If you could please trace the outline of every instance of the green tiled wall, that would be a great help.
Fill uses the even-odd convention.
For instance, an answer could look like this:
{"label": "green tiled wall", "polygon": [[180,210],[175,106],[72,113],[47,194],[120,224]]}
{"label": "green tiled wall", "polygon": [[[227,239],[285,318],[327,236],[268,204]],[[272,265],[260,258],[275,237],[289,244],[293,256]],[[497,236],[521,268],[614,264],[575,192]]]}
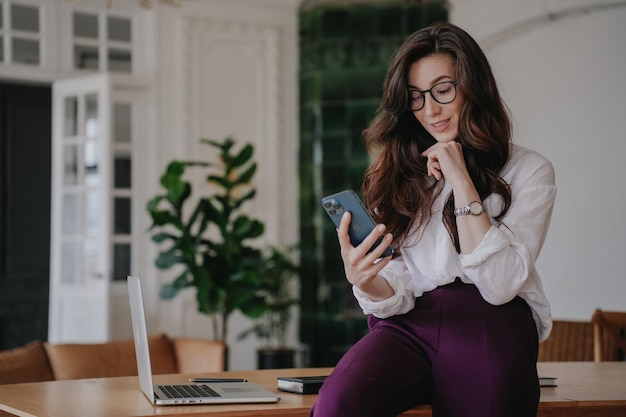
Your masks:
{"label": "green tiled wall", "polygon": [[365,318],[353,299],[351,289],[344,276],[335,229],[321,207],[320,201],[323,196],[348,188],[359,191],[364,171],[369,161],[361,140],[361,133],[375,114],[381,95],[382,84],[390,59],[397,48],[408,34],[432,22],[447,19],[447,12],[441,4],[418,5],[413,2],[381,0],[380,4],[341,5],[341,1],[310,4],[300,12],[300,191],[302,268],[301,279],[301,312],[300,335],[301,342],[309,346],[309,366],[333,366],[345,351],[367,331]]}

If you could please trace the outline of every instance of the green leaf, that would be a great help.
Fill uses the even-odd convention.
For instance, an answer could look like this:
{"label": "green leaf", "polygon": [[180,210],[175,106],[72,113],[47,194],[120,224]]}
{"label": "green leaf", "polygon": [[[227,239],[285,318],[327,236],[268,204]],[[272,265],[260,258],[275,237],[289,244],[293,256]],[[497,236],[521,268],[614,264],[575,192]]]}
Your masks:
{"label": "green leaf", "polygon": [[254,163],[246,169],[243,173],[239,175],[237,179],[232,182],[235,184],[245,184],[250,182],[256,171],[257,167],[256,163]]}
{"label": "green leaf", "polygon": [[168,193],[168,198],[176,208],[179,213],[182,211],[182,207],[186,199],[191,195],[192,189],[191,185],[187,182],[181,182],[180,185],[172,189],[170,193]]}
{"label": "green leaf", "polygon": [[193,284],[196,288],[196,297],[198,304],[198,311],[199,311],[205,314],[212,314],[219,308],[210,300],[214,300],[216,288],[213,284],[208,271],[201,268],[194,268],[192,272]]}
{"label": "green leaf", "polygon": [[247,239],[253,239],[258,237],[262,235],[265,230],[265,224],[257,220],[250,220],[246,216],[247,222],[240,224],[236,221],[233,227],[233,234],[242,240]]}
{"label": "green leaf", "polygon": [[211,166],[211,164],[207,162],[193,161],[183,161],[185,162],[181,162],[187,167],[207,167]]}
{"label": "green leaf", "polygon": [[235,143],[234,139],[230,136],[227,136],[222,143],[218,145],[222,152],[229,153],[231,148]]}
{"label": "green leaf", "polygon": [[203,205],[204,215],[213,222],[221,229],[225,228],[227,220],[224,216],[224,213],[212,204],[210,200],[206,199]]}
{"label": "green leaf", "polygon": [[161,185],[166,189],[167,199],[176,207],[180,206],[182,197],[185,193],[185,189],[189,184],[181,180],[180,176],[165,173],[161,178]]}
{"label": "green leaf", "polygon": [[196,287],[200,288],[205,289],[212,287],[212,282],[210,272],[202,266],[194,266],[191,272],[192,273],[193,283]]}
{"label": "green leaf", "polygon": [[230,187],[233,184],[225,177],[213,175],[209,175],[208,177],[207,175],[206,181],[212,184],[214,184],[226,189]]}
{"label": "green leaf", "polygon": [[259,286],[244,283],[230,289],[230,303],[232,307],[240,308],[245,305],[252,304],[256,296],[256,294],[259,290]]}
{"label": "green leaf", "polygon": [[[203,200],[199,200],[194,209],[194,210],[189,218],[186,229],[190,232],[191,229],[195,224],[200,214],[203,213],[204,208],[204,204]],[[197,232],[200,233],[202,232]]]}
{"label": "green leaf", "polygon": [[246,216],[239,216],[234,223],[232,232],[234,236],[242,240],[247,239],[252,239],[256,238],[260,236],[264,233],[264,223],[257,220],[252,220]]}
{"label": "green leaf", "polygon": [[223,308],[225,292],[218,288],[212,287],[210,288],[198,288],[197,294],[198,308],[199,311],[205,314],[213,314],[218,312]]}
{"label": "green leaf", "polygon": [[150,213],[151,213],[156,210],[159,204],[159,203],[166,197],[162,195],[158,195],[147,202],[146,206],[146,210]]}
{"label": "green leaf", "polygon": [[157,243],[161,243],[169,239],[176,241],[180,237],[169,233],[161,232],[163,233],[158,233],[153,235],[151,240]]}
{"label": "green leaf", "polygon": [[199,211],[198,215],[202,215],[200,223],[197,230],[196,236],[194,240],[194,245],[201,245],[204,241],[202,237],[207,229],[211,221],[210,217],[206,215],[207,211],[207,204],[211,203],[207,200],[202,198],[199,202],[197,207]]}
{"label": "green leaf", "polygon": [[161,289],[160,293],[160,297],[163,299],[168,300],[173,298],[178,294],[179,290],[171,284],[165,284]]}
{"label": "green leaf", "polygon": [[166,251],[168,252],[163,252],[159,254],[159,255],[155,261],[155,266],[160,269],[167,269],[178,263],[183,263],[183,258],[172,251]]}
{"label": "green leaf", "polygon": [[153,224],[151,228],[158,226],[162,226],[170,224],[182,230],[182,225],[179,218],[168,211],[155,211],[151,213],[151,215],[153,220]]}
{"label": "green leaf", "polygon": [[254,152],[253,145],[248,144],[231,160],[231,167],[234,168],[240,167],[250,160]]}
{"label": "green leaf", "polygon": [[253,291],[256,289],[249,286],[251,285],[258,286],[261,281],[259,275],[253,270],[240,270],[230,275],[231,282],[240,285],[244,284],[248,286],[247,291]]}
{"label": "green leaf", "polygon": [[188,279],[188,270],[184,270],[173,282],[162,286],[160,293],[160,297],[164,299],[171,299],[177,295],[180,290],[187,287],[193,285]]}
{"label": "green leaf", "polygon": [[184,174],[185,170],[185,163],[178,161],[173,161],[168,164],[168,165],[165,172],[167,176],[168,175],[175,177],[180,177]]}
{"label": "green leaf", "polygon": [[239,238],[243,238],[247,237],[253,228],[253,221],[248,217],[244,215],[240,215],[242,216],[237,217],[234,222],[232,226],[232,234]]}
{"label": "green leaf", "polygon": [[244,315],[248,317],[253,319],[257,319],[267,312],[269,308],[263,297],[253,297],[246,302],[241,305],[240,309]]}
{"label": "green leaf", "polygon": [[233,209],[237,209],[246,201],[251,199],[256,195],[256,191],[255,189],[251,189],[250,191],[245,194],[240,198],[233,201]]}

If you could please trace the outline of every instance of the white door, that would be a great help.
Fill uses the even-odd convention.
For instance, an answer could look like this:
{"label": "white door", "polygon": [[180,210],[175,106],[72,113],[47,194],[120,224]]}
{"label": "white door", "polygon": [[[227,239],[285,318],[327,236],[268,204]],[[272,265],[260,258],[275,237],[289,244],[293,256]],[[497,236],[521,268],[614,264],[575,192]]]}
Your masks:
{"label": "white door", "polygon": [[102,73],[83,77],[56,81],[53,85],[53,101],[51,245],[49,330],[48,341],[52,343],[75,342],[103,342],[109,339],[111,330],[109,309],[111,266],[110,242],[111,238],[111,155],[110,129],[111,123],[111,85],[108,74]]}

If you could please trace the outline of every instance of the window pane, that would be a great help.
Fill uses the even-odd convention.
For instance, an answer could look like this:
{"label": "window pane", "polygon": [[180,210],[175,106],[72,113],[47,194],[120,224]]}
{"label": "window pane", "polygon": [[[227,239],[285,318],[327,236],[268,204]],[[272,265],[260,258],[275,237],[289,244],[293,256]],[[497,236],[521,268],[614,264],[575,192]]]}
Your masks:
{"label": "window pane", "polygon": [[98,270],[98,249],[97,240],[93,239],[86,239],[83,243],[83,247],[84,277],[98,277],[103,272]]}
{"label": "window pane", "polygon": [[108,69],[111,71],[122,72],[126,72],[128,73],[132,72],[132,56],[131,52],[127,50],[115,49],[110,49],[108,54],[109,62]]}
{"label": "window pane", "polygon": [[62,234],[66,236],[74,236],[78,234],[79,230],[79,226],[78,222],[79,216],[79,200],[77,194],[66,194],[63,196],[62,219]]}
{"label": "window pane", "polygon": [[39,10],[35,7],[13,4],[11,7],[11,25],[12,29],[25,31],[39,33]]}
{"label": "window pane", "polygon": [[92,15],[80,13],[74,13],[73,18],[73,29],[75,37],[82,37],[87,38],[98,39],[98,19],[96,15]]}
{"label": "window pane", "polygon": [[92,139],[87,139],[84,149],[85,149],[84,159],[85,165],[85,184],[89,186],[98,186],[100,177],[99,179],[98,165],[99,161],[98,156],[98,149],[96,140]]}
{"label": "window pane", "polygon": [[131,189],[131,161],[130,156],[116,156],[114,162],[114,188],[121,189]]}
{"label": "window pane", "polygon": [[62,283],[67,284],[72,284],[76,282],[77,276],[77,266],[78,246],[76,242],[64,242],[61,249],[62,251],[61,257],[62,259],[62,264],[61,279]]}
{"label": "window pane", "polygon": [[122,281],[126,280],[127,276],[130,275],[131,263],[131,248],[130,244],[115,244],[113,250],[113,280]]}
{"label": "window pane", "polygon": [[63,164],[64,168],[63,185],[77,185],[79,181],[78,178],[78,146],[74,145],[64,146],[64,157]]}
{"label": "window pane", "polygon": [[39,40],[29,40],[25,39],[13,38],[12,40],[13,58],[13,62],[17,63],[33,65],[39,65],[40,61],[39,57],[40,53]]}
{"label": "window pane", "polygon": [[109,40],[116,41],[131,42],[131,23],[130,19],[114,17],[109,17],[107,21],[108,25],[107,24],[108,38]]}
{"label": "window pane", "polygon": [[76,96],[71,97],[67,97],[65,100],[64,118],[64,136],[69,137],[76,136],[78,131],[78,100]]}
{"label": "window pane", "polygon": [[114,234],[131,234],[131,202],[130,198],[114,198]]}
{"label": "window pane", "polygon": [[97,47],[91,47],[87,46],[75,45],[74,48],[74,67],[78,69],[86,69],[99,70],[99,52]]}
{"label": "window pane", "polygon": [[84,135],[88,138],[97,138],[99,131],[98,97],[97,94],[86,94],[85,97],[85,118]]}
{"label": "window pane", "polygon": [[[0,62],[4,62],[4,37],[2,36],[0,36]],[[0,9],[1,11],[1,7]]]}
{"label": "window pane", "polygon": [[114,116],[114,136],[113,141],[120,143],[129,143],[131,140],[131,105],[126,103],[115,103],[113,108]]}
{"label": "window pane", "polygon": [[99,195],[97,190],[91,190],[85,194],[85,231],[86,235],[91,236],[98,236],[98,228],[100,216],[100,202]]}
{"label": "window pane", "polygon": [[85,122],[84,133],[86,137],[84,158],[85,164],[85,183],[88,185],[97,185],[99,182],[99,162],[100,158],[98,146],[99,125],[98,112],[98,96],[95,94],[89,94],[85,96]]}

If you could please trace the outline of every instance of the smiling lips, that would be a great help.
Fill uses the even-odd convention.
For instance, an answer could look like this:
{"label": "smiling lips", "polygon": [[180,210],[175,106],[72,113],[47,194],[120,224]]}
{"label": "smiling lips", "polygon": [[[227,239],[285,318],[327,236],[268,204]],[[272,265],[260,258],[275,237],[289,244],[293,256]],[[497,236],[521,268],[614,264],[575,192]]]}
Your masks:
{"label": "smiling lips", "polygon": [[435,123],[431,124],[431,128],[432,127],[434,131],[439,132],[443,131],[447,127],[450,120],[451,119],[447,119],[440,122]]}

